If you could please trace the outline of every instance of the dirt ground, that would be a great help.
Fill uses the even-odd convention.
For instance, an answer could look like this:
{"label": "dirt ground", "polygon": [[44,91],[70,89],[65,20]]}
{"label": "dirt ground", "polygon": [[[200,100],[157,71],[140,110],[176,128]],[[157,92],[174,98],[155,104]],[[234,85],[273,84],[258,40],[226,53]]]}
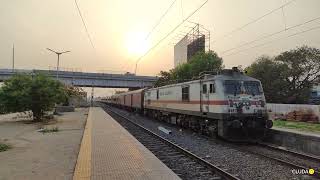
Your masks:
{"label": "dirt ground", "polygon": [[17,114],[4,115],[0,116],[0,141],[12,146],[12,148],[4,152],[0,152],[0,180],[63,180],[72,179],[73,174],[81,141],[88,110],[87,108],[80,108],[73,112],[63,113],[63,115],[55,116],[56,122],[49,125],[45,125],[46,128],[58,127],[60,131],[56,132],[44,134],[36,131],[41,127],[42,127],[40,123],[35,123],[29,124],[27,120],[20,120],[24,117],[16,118]]}

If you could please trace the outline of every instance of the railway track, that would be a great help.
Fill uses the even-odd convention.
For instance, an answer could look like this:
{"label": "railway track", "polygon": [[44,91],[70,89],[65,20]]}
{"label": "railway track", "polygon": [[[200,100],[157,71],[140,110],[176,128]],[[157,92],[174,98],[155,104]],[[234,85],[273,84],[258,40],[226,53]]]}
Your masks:
{"label": "railway track", "polygon": [[[233,144],[219,139],[218,141],[216,138],[215,142],[228,146],[230,146],[236,149],[239,149],[264,158],[269,159],[290,167],[297,170],[301,170],[302,169],[307,170],[312,169],[314,170],[314,174],[307,174],[312,177],[317,177],[315,178],[320,179],[320,157],[315,156],[290,150],[281,148],[278,147],[273,145],[260,142],[261,143],[241,145],[239,144]],[[210,139],[210,137],[204,135],[200,135],[206,139]]]}
{"label": "railway track", "polygon": [[[261,143],[251,144],[234,144],[221,140],[216,139],[215,142],[219,143],[224,145],[233,147],[233,148],[248,152],[264,158],[267,159],[278,162],[282,164],[294,168],[292,169],[300,170],[302,169],[307,170],[312,169],[314,170],[314,174],[307,174],[312,177],[316,177],[316,178],[320,179],[320,157],[315,156],[290,150],[281,148],[278,147],[273,145],[260,142]],[[204,135],[200,135],[203,137],[209,140],[211,138],[209,137]]]}
{"label": "railway track", "polygon": [[239,180],[241,179],[231,174],[225,170],[214,165],[189,151],[170,141],[158,135],[138,124],[134,122],[127,117],[122,115],[117,112],[110,109],[111,108],[104,107],[104,110],[108,112],[112,116],[116,116],[115,120],[119,123],[125,128],[138,140],[165,164],[171,169],[182,179],[203,179],[218,180],[222,179]]}
{"label": "railway track", "polygon": [[[269,144],[262,143],[258,143],[256,146],[267,149],[265,150],[267,151],[260,151],[254,148],[250,150],[247,151],[251,151],[250,152],[281,163],[285,165],[290,166],[295,169],[305,169],[309,170],[310,169],[314,169],[315,172],[311,176],[315,177],[320,178],[320,170],[319,172],[320,166],[320,158],[315,156],[310,155],[289,150],[280,148]],[[275,153],[270,153],[270,152],[274,152]],[[274,155],[269,155],[272,154]]]}
{"label": "railway track", "polygon": [[258,143],[259,146],[264,147],[269,149],[274,150],[281,152],[283,152],[297,156],[305,159],[309,159],[314,161],[318,161],[316,162],[320,163],[320,157],[315,156],[306,154],[304,153],[302,153],[290,150],[277,147],[273,145],[264,143]]}

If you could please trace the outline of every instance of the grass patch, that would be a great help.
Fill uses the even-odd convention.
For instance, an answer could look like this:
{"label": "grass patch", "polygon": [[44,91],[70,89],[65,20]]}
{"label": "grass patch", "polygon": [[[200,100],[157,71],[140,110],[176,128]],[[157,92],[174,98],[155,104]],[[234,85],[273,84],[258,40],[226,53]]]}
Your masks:
{"label": "grass patch", "polygon": [[316,124],[303,122],[297,122],[287,121],[279,120],[275,120],[274,122],[273,120],[273,125],[276,127],[284,128],[293,129],[304,131],[308,131],[319,132],[320,134],[320,124]]}
{"label": "grass patch", "polygon": [[10,146],[6,144],[0,143],[0,152],[6,151],[6,150],[10,149]]}
{"label": "grass patch", "polygon": [[49,133],[58,132],[59,130],[59,128],[57,127],[52,127],[54,128],[49,128],[51,129],[47,128],[41,129],[40,132],[45,133]]}

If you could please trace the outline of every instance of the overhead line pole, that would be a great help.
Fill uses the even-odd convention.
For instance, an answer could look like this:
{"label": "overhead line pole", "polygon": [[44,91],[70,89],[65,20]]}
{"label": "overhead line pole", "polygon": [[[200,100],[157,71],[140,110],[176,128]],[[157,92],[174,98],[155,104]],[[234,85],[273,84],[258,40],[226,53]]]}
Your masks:
{"label": "overhead line pole", "polygon": [[16,71],[15,70],[15,52],[14,45],[13,43],[12,57],[12,72]]}
{"label": "overhead line pole", "polygon": [[57,81],[59,77],[59,63],[60,55],[65,53],[72,52],[70,51],[58,52],[53,50],[49,48],[46,49],[53,52],[56,54],[57,54],[58,58],[57,57],[57,61],[56,76]]}

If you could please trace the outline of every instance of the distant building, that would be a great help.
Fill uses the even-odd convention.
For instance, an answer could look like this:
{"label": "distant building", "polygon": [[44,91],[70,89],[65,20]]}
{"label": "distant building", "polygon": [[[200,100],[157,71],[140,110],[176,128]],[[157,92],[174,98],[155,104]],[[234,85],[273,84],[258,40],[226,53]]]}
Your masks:
{"label": "distant building", "polygon": [[311,104],[320,104],[320,85],[314,85],[311,90],[311,92],[309,102]]}

